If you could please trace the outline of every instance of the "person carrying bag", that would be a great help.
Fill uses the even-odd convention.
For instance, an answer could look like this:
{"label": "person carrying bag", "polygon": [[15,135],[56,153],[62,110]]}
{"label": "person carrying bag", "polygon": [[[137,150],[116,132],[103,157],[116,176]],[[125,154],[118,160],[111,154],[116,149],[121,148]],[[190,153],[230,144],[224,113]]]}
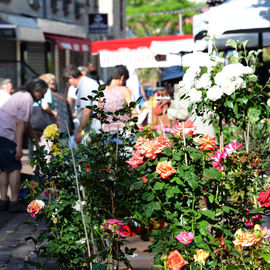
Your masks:
{"label": "person carrying bag", "polygon": [[43,109],[42,108],[40,104],[37,105],[39,106],[34,106],[31,113],[30,122],[33,129],[40,132],[44,132],[43,131],[47,126],[52,124],[56,124],[56,120],[53,115],[47,112]]}

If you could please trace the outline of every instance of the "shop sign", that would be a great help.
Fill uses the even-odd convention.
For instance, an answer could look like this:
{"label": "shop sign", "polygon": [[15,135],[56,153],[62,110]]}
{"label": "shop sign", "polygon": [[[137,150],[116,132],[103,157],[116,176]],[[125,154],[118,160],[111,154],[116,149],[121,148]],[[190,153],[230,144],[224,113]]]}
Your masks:
{"label": "shop sign", "polygon": [[100,13],[92,13],[90,14],[89,15],[89,33],[92,34],[108,34],[108,14]]}

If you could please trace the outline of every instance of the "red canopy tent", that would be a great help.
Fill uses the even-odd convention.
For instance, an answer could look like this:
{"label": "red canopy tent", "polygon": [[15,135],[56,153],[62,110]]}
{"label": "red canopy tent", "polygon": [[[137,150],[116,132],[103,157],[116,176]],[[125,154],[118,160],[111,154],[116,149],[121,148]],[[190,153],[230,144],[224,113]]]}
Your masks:
{"label": "red canopy tent", "polygon": [[[158,61],[155,59],[155,55],[160,54],[168,54],[168,47],[174,42],[173,47],[177,46],[177,49],[179,46],[179,52],[183,50],[192,50],[193,39],[192,35],[172,35],[168,36],[155,36],[132,38],[97,41],[92,42],[92,54],[99,54],[101,67],[111,67],[116,65],[121,64],[134,68],[168,67],[166,66],[178,65],[181,61],[180,56],[174,55],[169,56],[163,61]],[[153,51],[150,46],[156,42],[162,43],[161,49],[158,49],[158,51]],[[181,43],[183,48],[181,48]],[[174,43],[177,42],[177,45]]]}
{"label": "red canopy tent", "polygon": [[92,42],[92,54],[96,54],[103,50],[114,51],[116,51],[123,48],[126,48],[131,50],[136,49],[141,47],[145,47],[149,48],[151,45],[152,41],[173,41],[178,40],[193,39],[193,35],[170,35],[166,36],[159,36],[139,37],[135,38],[117,39],[100,41],[96,41]]}

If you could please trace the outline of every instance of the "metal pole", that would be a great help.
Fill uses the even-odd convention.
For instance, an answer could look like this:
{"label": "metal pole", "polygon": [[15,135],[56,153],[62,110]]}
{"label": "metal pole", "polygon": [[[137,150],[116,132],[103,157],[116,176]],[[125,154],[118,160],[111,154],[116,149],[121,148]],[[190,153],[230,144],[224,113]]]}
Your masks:
{"label": "metal pole", "polygon": [[183,30],[182,26],[183,24],[182,19],[182,15],[183,14],[179,13],[179,35],[183,35]]}

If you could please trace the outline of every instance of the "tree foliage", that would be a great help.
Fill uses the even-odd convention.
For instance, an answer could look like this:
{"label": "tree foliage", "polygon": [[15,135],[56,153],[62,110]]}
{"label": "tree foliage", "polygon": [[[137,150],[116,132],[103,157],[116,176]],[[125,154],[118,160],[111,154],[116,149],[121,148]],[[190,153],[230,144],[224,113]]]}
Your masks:
{"label": "tree foliage", "polygon": [[[186,0],[179,1],[175,0],[148,0],[147,2],[142,0],[127,0],[127,4],[126,9],[127,20],[126,24],[135,36],[147,36],[160,35],[179,34],[179,13],[171,14],[165,14],[171,11],[176,11],[183,10],[182,17],[183,21],[187,18],[192,16],[199,12],[193,9],[199,6]],[[191,22],[184,22],[183,25],[183,30],[185,34],[191,34],[192,32]],[[160,12],[162,14],[155,14]]]}

